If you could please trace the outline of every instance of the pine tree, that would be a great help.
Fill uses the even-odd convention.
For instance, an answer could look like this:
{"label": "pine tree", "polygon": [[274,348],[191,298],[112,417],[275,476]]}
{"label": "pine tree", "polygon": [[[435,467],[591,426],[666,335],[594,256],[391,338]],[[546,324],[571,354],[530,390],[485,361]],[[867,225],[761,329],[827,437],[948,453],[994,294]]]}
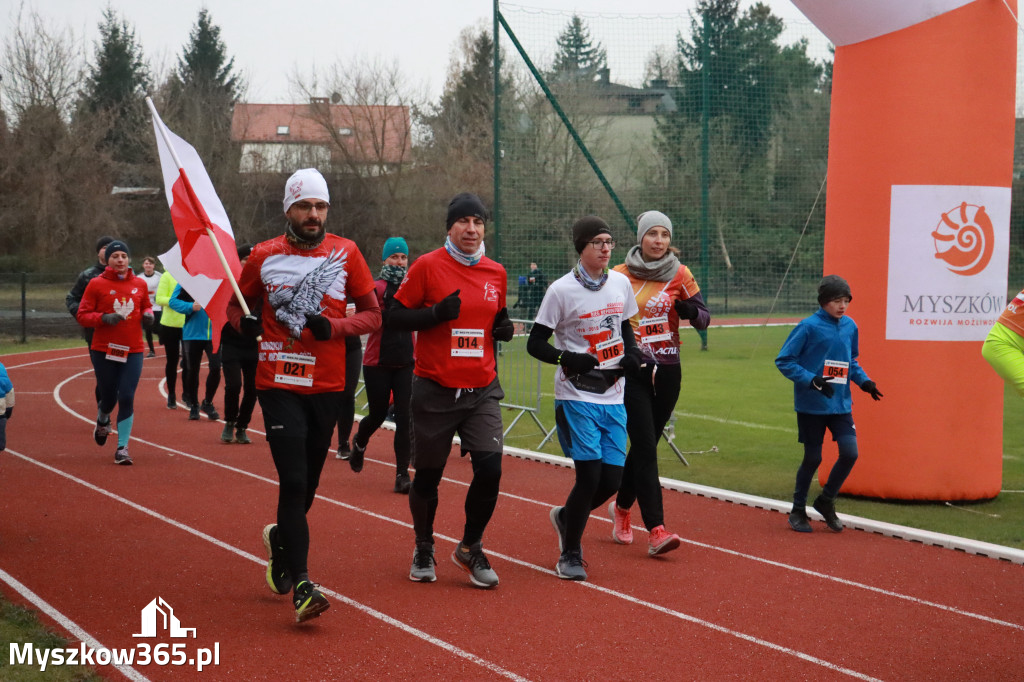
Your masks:
{"label": "pine tree", "polygon": [[556,80],[585,81],[592,81],[596,79],[601,69],[605,68],[607,62],[605,50],[600,43],[593,43],[589,29],[580,17],[574,14],[566,27],[556,40],[558,50],[555,57],[552,74]]}
{"label": "pine tree", "polygon": [[199,11],[197,21],[190,34],[189,43],[179,59],[175,76],[178,83],[183,86],[187,85],[199,91],[221,96],[226,102],[234,103],[240,94],[241,84],[240,78],[233,73],[234,59],[228,58],[226,48],[220,37],[221,28],[213,24],[208,11],[204,8]]}

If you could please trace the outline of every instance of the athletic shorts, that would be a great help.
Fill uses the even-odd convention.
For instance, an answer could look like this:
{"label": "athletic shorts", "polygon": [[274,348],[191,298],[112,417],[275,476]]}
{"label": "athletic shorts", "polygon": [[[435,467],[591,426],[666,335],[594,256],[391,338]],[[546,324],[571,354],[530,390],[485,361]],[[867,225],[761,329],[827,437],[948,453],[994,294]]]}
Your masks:
{"label": "athletic shorts", "polygon": [[797,412],[798,442],[816,444],[823,442],[826,428],[832,433],[832,440],[837,441],[842,437],[849,436],[856,437],[855,427],[851,413],[837,414],[814,414]]}
{"label": "athletic shorts", "polygon": [[277,437],[309,439],[320,441],[324,439],[329,443],[337,422],[337,418],[341,403],[341,392],[329,392],[310,394],[300,394],[281,389],[257,390],[257,395],[264,419],[267,441]]}
{"label": "athletic shorts", "polygon": [[604,405],[572,400],[555,400],[556,422],[559,441],[564,453],[575,461],[600,461],[608,465],[624,466],[627,447],[626,412],[623,404]]}
{"label": "athletic shorts", "polygon": [[462,452],[503,452],[503,428],[500,401],[505,397],[497,377],[486,387],[471,389],[456,389],[443,386],[428,378],[413,376],[411,410],[413,426],[412,443],[412,465],[417,468],[443,468],[451,449],[453,438],[457,433],[461,440]]}

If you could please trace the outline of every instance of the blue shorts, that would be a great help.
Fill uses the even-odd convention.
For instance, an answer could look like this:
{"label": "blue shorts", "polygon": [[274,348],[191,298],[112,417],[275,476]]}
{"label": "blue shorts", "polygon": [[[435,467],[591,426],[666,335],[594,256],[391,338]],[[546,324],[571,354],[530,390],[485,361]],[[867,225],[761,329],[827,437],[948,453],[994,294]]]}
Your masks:
{"label": "blue shorts", "polygon": [[581,401],[555,400],[555,407],[558,436],[563,452],[574,460],[585,461],[597,461],[616,466],[624,466],[627,446],[626,412],[623,404],[606,405],[589,403]]}
{"label": "blue shorts", "polygon": [[826,428],[831,432],[833,441],[837,441],[843,437],[851,437],[856,438],[856,431],[851,413],[835,414],[813,414],[797,412],[798,436],[798,442],[805,444],[819,444],[823,442]]}

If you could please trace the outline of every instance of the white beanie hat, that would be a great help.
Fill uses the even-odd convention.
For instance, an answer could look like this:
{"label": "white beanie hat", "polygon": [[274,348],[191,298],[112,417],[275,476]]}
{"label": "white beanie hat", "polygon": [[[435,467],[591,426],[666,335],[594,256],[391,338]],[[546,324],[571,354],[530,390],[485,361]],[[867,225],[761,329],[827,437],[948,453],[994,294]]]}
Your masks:
{"label": "white beanie hat", "polygon": [[322,200],[330,204],[328,188],[326,181],[319,171],[313,168],[299,169],[287,179],[283,203],[284,212],[287,212],[291,205],[300,200],[313,199]]}
{"label": "white beanie hat", "polygon": [[660,226],[668,230],[671,238],[673,229],[670,219],[664,214],[658,211],[647,211],[638,216],[637,244],[640,244],[646,232],[653,227]]}

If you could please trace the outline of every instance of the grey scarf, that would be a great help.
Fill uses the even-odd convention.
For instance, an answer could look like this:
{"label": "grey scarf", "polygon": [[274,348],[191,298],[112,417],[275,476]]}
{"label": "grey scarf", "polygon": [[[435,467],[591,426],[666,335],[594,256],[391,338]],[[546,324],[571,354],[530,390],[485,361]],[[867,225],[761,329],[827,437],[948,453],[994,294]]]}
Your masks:
{"label": "grey scarf", "polygon": [[628,251],[624,261],[630,274],[635,278],[650,281],[669,282],[677,272],[680,265],[677,257],[670,251],[660,259],[648,262],[643,260],[640,245],[635,245]]}

